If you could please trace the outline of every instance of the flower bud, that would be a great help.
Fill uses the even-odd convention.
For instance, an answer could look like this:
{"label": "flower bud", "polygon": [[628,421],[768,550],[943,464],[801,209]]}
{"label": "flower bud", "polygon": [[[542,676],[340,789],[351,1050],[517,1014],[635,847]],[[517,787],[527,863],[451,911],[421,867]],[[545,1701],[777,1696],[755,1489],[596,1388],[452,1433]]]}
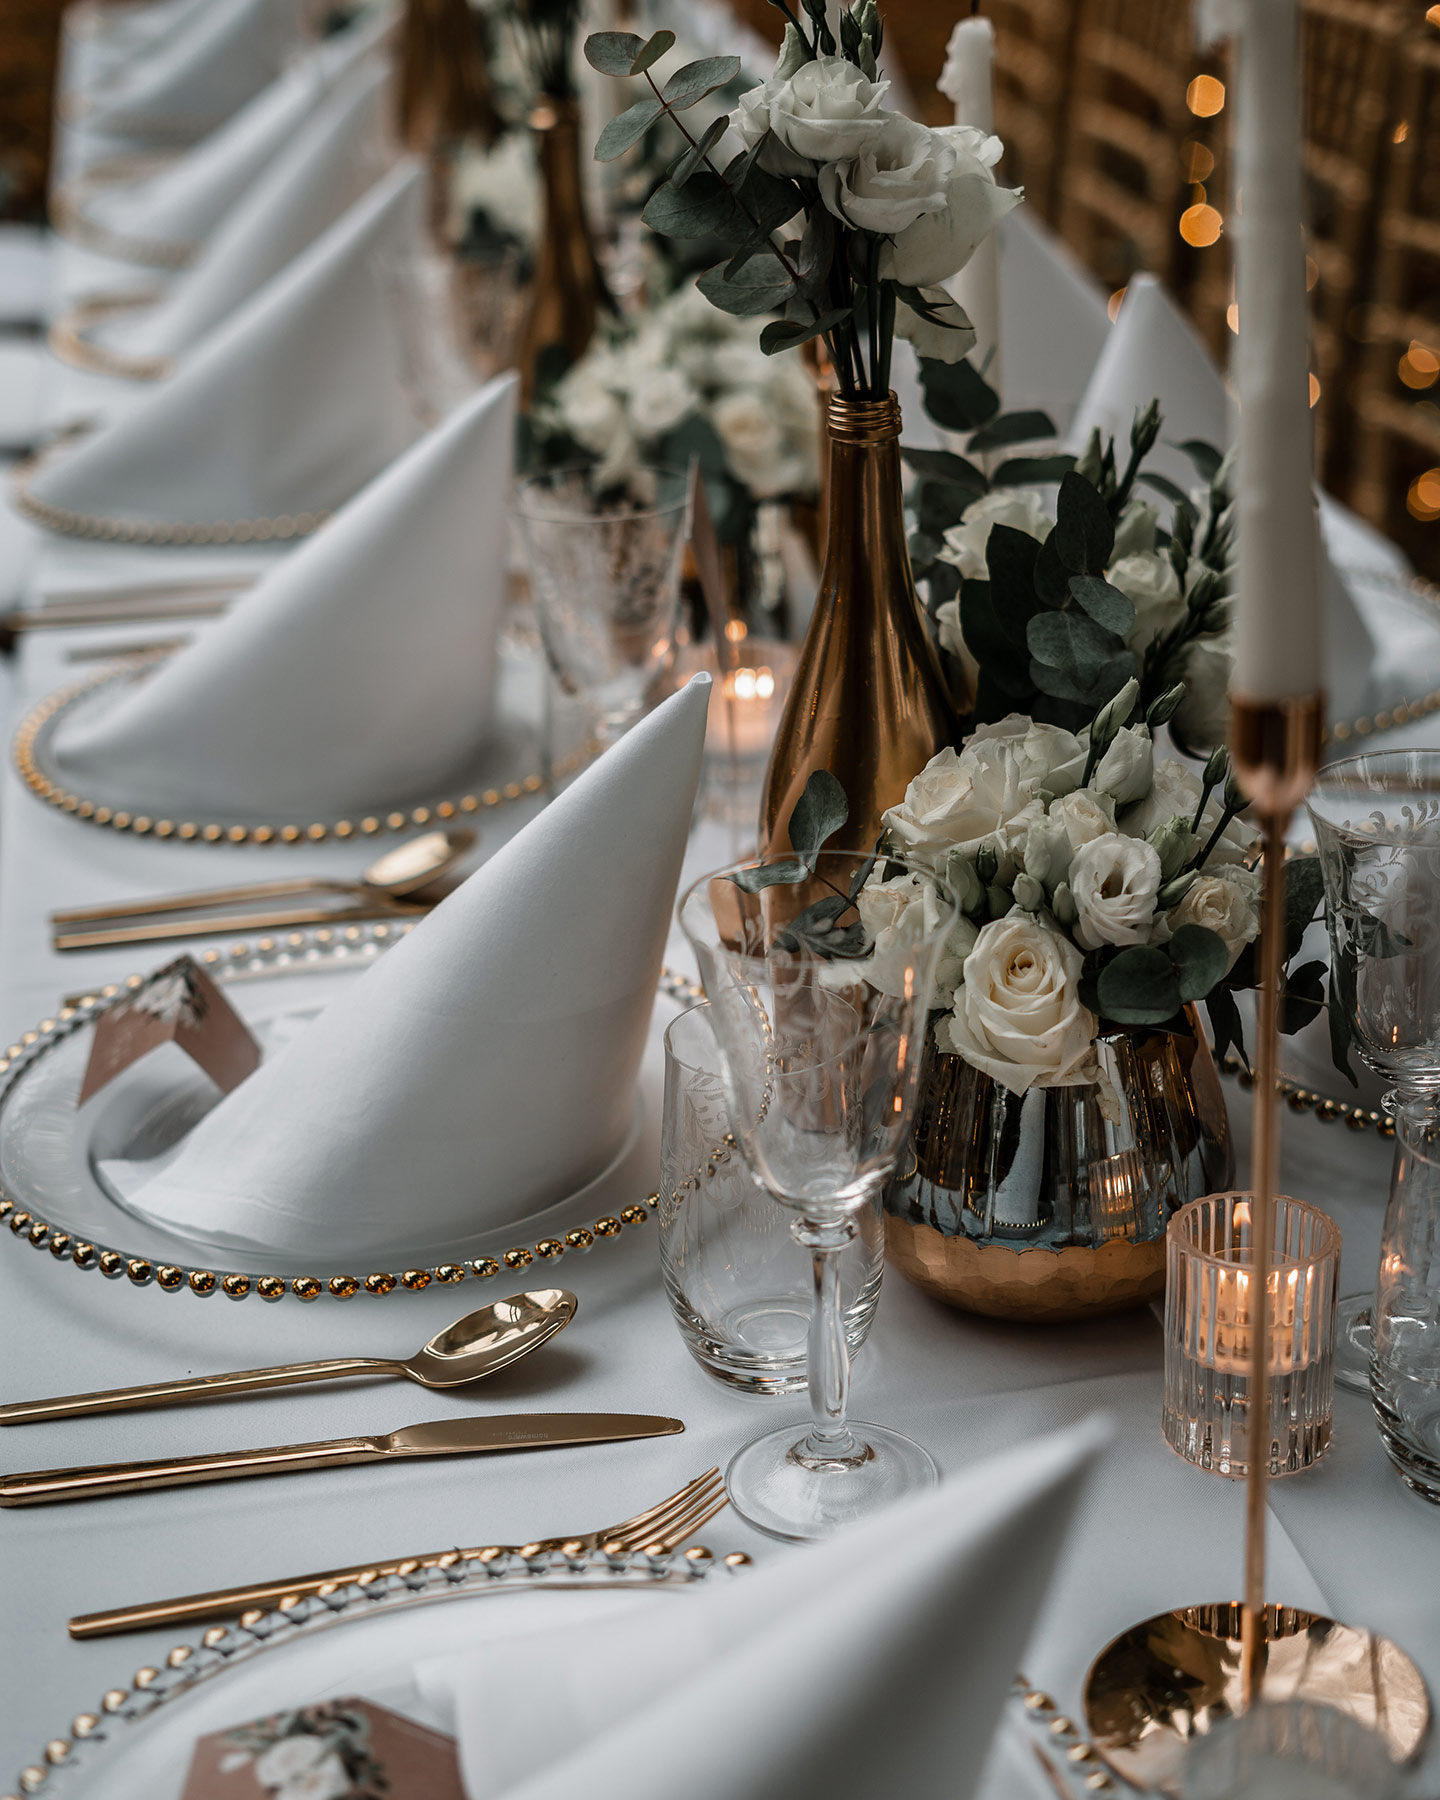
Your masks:
{"label": "flower bud", "polygon": [[1225,780],[1229,769],[1228,749],[1222,744],[1214,749],[1206,763],[1203,778],[1205,789],[1212,789]]}
{"label": "flower bud", "polygon": [[1132,449],[1141,457],[1147,455],[1157,440],[1161,422],[1158,399],[1152,399],[1148,406],[1137,415],[1132,425],[1130,437]]}
{"label": "flower bud", "polygon": [[1148,835],[1147,841],[1160,857],[1162,884],[1177,876],[1198,844],[1185,818],[1177,816],[1157,827]]}
{"label": "flower bud", "polygon": [[987,891],[987,906],[991,920],[1002,919],[1008,915],[1014,903],[1010,891],[998,884],[992,884]]}
{"label": "flower bud", "polygon": [[1061,883],[1055,890],[1052,897],[1051,908],[1057,923],[1065,927],[1073,925],[1079,913],[1068,883]]}
{"label": "flower bud", "polygon": [[1044,904],[1044,890],[1042,884],[1028,873],[1022,872],[1016,876],[1013,891],[1013,898],[1015,905],[1028,912],[1038,912]]}
{"label": "flower bud", "polygon": [[1075,466],[1075,472],[1081,475],[1093,485],[1098,485],[1103,466],[1103,454],[1100,434],[1098,428],[1092,431],[1089,439]]}
{"label": "flower bud", "polygon": [[1156,899],[1157,910],[1165,911],[1178,904],[1185,896],[1198,878],[1198,871],[1190,870],[1174,877],[1159,889]]}
{"label": "flower bud", "polygon": [[998,869],[998,856],[993,846],[986,844],[981,846],[975,855],[975,868],[980,881],[988,887],[995,879]]}
{"label": "flower bud", "polygon": [[952,849],[947,859],[945,873],[945,881],[955,896],[962,912],[967,916],[972,916],[985,909],[986,889],[977,872],[973,861],[960,849]]}
{"label": "flower bud", "polygon": [[1187,689],[1184,682],[1180,682],[1161,695],[1151,704],[1146,713],[1145,722],[1152,732],[1167,722],[1176,711],[1186,697]]}
{"label": "flower bud", "polygon": [[1132,676],[1112,699],[1096,713],[1091,729],[1090,739],[1093,746],[1104,747],[1115,738],[1128,719],[1140,692],[1139,680]]}

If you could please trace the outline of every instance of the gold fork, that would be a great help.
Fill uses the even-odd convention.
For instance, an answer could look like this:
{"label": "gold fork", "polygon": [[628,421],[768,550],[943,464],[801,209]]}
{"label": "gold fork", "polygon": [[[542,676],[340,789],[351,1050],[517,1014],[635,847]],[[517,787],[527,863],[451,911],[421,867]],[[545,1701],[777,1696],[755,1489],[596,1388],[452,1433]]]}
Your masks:
{"label": "gold fork", "polygon": [[585,1534],[541,1540],[522,1546],[494,1546],[451,1550],[194,1595],[73,1617],[67,1627],[72,1638],[83,1639],[194,1621],[238,1617],[255,1608],[269,1608],[312,1595],[322,1595],[350,1585],[368,1586],[392,1576],[406,1577],[421,1570],[479,1560],[488,1561],[508,1552],[528,1556],[557,1551],[576,1556],[602,1548],[620,1553],[673,1551],[728,1504],[718,1466],[709,1470],[651,1508],[620,1523]]}

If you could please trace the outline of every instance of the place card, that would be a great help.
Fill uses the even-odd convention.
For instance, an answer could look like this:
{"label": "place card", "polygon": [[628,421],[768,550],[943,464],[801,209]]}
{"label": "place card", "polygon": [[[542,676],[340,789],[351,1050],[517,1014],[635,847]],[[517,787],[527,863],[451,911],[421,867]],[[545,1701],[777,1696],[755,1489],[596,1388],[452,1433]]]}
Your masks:
{"label": "place card", "polygon": [[105,1012],[96,1021],[90,1055],[77,1106],[81,1106],[131,1065],[162,1044],[175,1043],[227,1094],[258,1068],[262,1053],[256,1040],[209,974],[190,955],[183,955],[154,973],[126,999]]}
{"label": "place card", "polygon": [[372,1702],[356,1698],[346,1698],[283,1712],[203,1737],[196,1744],[181,1800],[274,1800],[286,1796],[318,1796],[325,1800],[464,1800],[454,1739]]}

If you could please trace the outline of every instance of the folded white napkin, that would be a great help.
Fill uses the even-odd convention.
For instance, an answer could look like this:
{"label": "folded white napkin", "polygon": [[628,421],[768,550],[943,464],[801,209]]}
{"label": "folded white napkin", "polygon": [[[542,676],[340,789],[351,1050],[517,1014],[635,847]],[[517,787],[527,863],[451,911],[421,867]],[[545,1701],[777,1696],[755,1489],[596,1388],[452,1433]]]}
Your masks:
{"label": "folded white napkin", "polygon": [[424,253],[424,183],[421,165],[406,158],[296,259],[206,338],[174,376],[125,416],[40,469],[28,484],[33,514],[59,530],[83,530],[86,518],[165,528],[266,521],[257,535],[302,536],[407,448],[428,420],[406,285]]}
{"label": "folded white napkin", "polygon": [[394,30],[394,12],[382,7],[307,50],[232,117],[164,169],[142,180],[85,186],[68,198],[83,222],[102,230],[115,253],[143,259],[147,247],[161,258],[209,239],[259,175],[287,148],[333,86],[345,80],[359,64],[383,49]]}
{"label": "folded white napkin", "polygon": [[305,0],[211,0],[209,4],[182,19],[145,52],[124,61],[73,110],[88,132],[139,142],[191,141],[222,123],[276,77],[305,34]]}
{"label": "folded white napkin", "polygon": [[136,1189],[117,1171],[133,1211],[218,1247],[290,1252],[324,1266],[440,1252],[513,1223],[578,1191],[613,1161],[631,1129],[634,1091],[699,779],[710,683],[699,675],[626,736],[197,1126],[168,1167]]}
{"label": "folded white napkin", "polygon": [[190,269],[184,272],[156,305],[111,316],[90,330],[91,341],[127,357],[180,357],[295,258],[369,188],[396,156],[389,128],[392,76],[383,62],[371,60],[334,89],[237,204]]}
{"label": "folded white napkin", "polygon": [[54,744],[55,765],[86,795],[172,817],[246,816],[262,820],[309,819],[417,803],[471,773],[491,726],[498,635],[505,595],[506,510],[515,404],[515,379],[503,376],[482,389],[353,498],[323,530],[274,567],[227,617],[99,717],[61,731]]}
{"label": "folded white napkin", "polygon": [[[645,1800],[835,1800],[968,1800],[978,1785],[993,1734],[1091,1468],[1111,1434],[1102,1416],[989,1459],[957,1479],[849,1529],[818,1549],[781,1553],[756,1571],[688,1596],[639,1598],[624,1613],[507,1639],[502,1651],[416,1665],[420,1694],[454,1718],[467,1800],[555,1800],[581,1793]],[[619,1670],[643,1671],[643,1681],[616,1680]]]}

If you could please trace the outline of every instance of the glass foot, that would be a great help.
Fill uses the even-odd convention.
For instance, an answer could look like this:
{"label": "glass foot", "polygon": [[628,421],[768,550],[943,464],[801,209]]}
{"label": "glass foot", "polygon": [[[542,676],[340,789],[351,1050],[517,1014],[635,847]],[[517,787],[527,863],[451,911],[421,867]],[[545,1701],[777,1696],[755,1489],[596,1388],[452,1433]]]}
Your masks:
{"label": "glass foot", "polygon": [[1371,1327],[1371,1294],[1343,1295],[1337,1302],[1334,1377],[1336,1384],[1349,1390],[1370,1395]]}
{"label": "glass foot", "polygon": [[726,1489],[735,1512],[762,1532],[788,1541],[809,1542],[825,1539],[844,1526],[889,1505],[909,1493],[934,1486],[939,1480],[937,1467],[927,1451],[903,1435],[876,1425],[851,1421],[850,1430],[870,1454],[854,1464],[807,1466],[790,1454],[806,1436],[807,1425],[797,1422],[770,1432],[750,1442],[736,1454],[726,1470]]}

